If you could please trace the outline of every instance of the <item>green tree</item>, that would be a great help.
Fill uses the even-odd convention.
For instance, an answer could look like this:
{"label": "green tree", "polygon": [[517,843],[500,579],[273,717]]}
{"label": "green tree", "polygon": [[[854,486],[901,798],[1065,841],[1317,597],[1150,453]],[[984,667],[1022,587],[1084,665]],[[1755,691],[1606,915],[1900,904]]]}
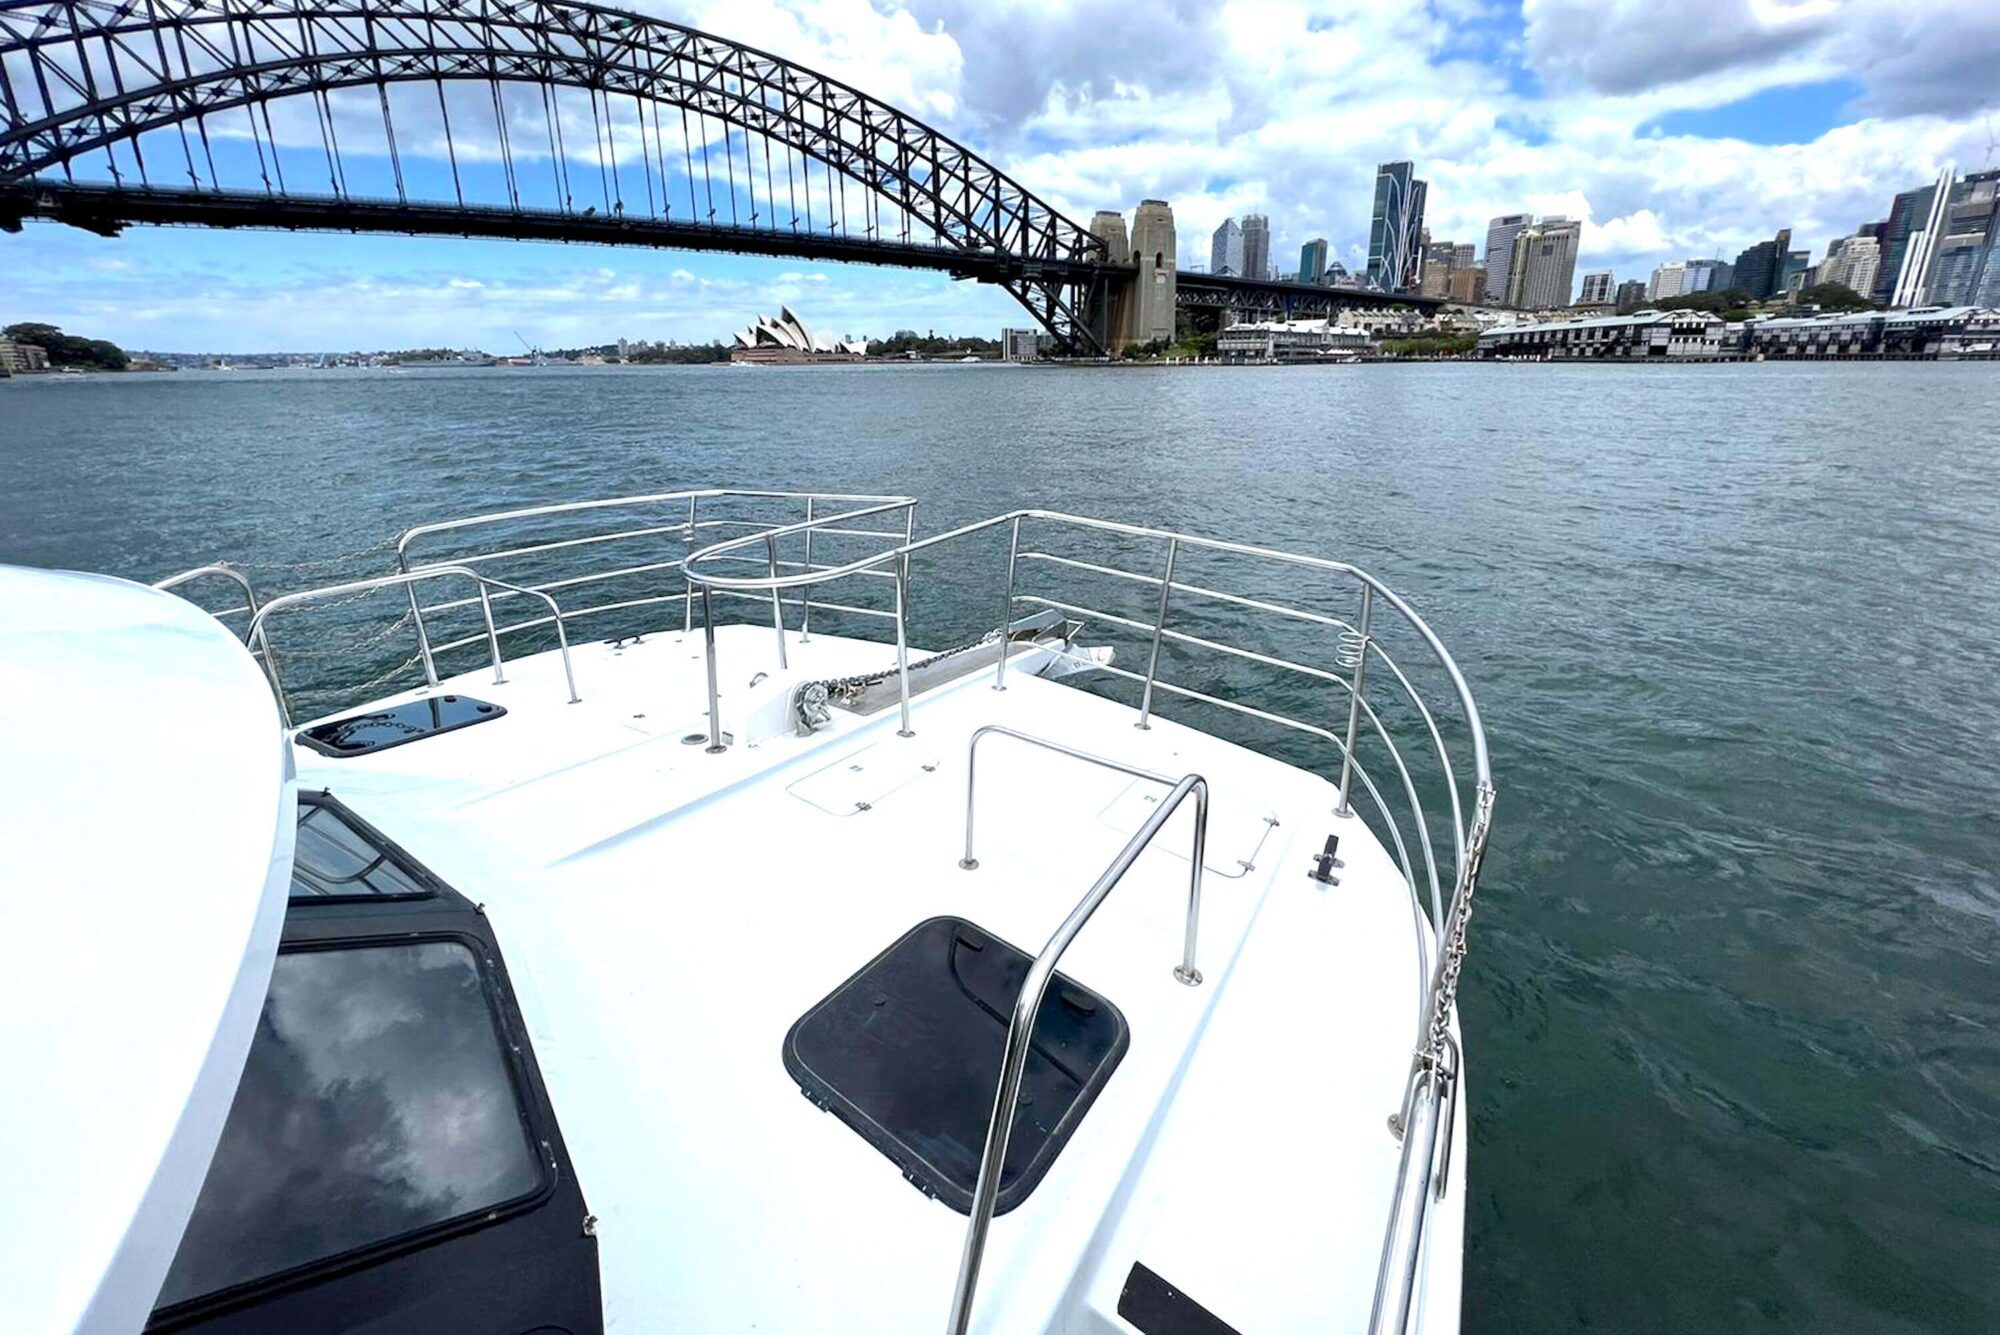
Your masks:
{"label": "green tree", "polygon": [[1718,292],[1696,292],[1668,298],[1662,298],[1649,304],[1651,308],[1664,311],[1677,310],[1693,310],[1710,312],[1729,322],[1740,322],[1754,313],[1754,304],[1748,293],[1740,289],[1733,288]]}
{"label": "green tree", "polygon": [[1838,283],[1821,283],[1802,288],[1796,296],[1796,304],[1816,306],[1824,312],[1846,312],[1879,309],[1876,304],[1861,296],[1846,285]]}
{"label": "green tree", "polygon": [[0,336],[15,342],[39,346],[44,349],[52,366],[122,371],[127,369],[130,360],[123,350],[109,341],[85,339],[63,333],[57,326],[36,322],[19,322],[0,329]]}

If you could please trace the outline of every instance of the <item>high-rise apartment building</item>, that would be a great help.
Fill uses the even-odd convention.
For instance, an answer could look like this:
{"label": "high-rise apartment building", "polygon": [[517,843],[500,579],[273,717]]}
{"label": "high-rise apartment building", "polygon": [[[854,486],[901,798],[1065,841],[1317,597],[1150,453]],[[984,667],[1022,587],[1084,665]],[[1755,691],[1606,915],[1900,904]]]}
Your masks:
{"label": "high-rise apartment building", "polygon": [[1489,300],[1505,304],[1514,241],[1521,230],[1532,223],[1532,215],[1524,214],[1500,215],[1490,220],[1486,241],[1485,255],[1486,283]]}
{"label": "high-rise apartment building", "polygon": [[1604,305],[1612,302],[1614,277],[1612,270],[1600,270],[1586,273],[1583,278],[1581,291],[1577,305]]}
{"label": "high-rise apartment building", "polygon": [[1857,234],[1837,239],[1829,244],[1827,256],[1820,266],[1817,281],[1822,284],[1837,284],[1848,288],[1860,296],[1870,297],[1875,290],[1881,262],[1880,240],[1874,236]]}
{"label": "high-rise apartment building", "polygon": [[1301,284],[1320,285],[1324,279],[1328,257],[1328,242],[1321,237],[1306,242],[1301,250],[1299,269],[1297,279]]}
{"label": "high-rise apartment building", "polygon": [[1242,275],[1255,279],[1264,280],[1271,278],[1269,220],[1264,214],[1249,214],[1242,220]]}
{"label": "high-rise apartment building", "polygon": [[1440,299],[1448,299],[1452,275],[1459,267],[1459,253],[1461,249],[1469,251],[1470,247],[1460,247],[1448,241],[1424,244],[1421,249],[1420,275],[1417,290],[1421,296]]}
{"label": "high-rise apartment building", "polygon": [[1681,261],[1674,261],[1657,266],[1652,272],[1646,288],[1647,300],[1655,301],[1677,297],[1684,293],[1686,280],[1686,263]]}
{"label": "high-rise apartment building", "polygon": [[1413,177],[1413,164],[1408,161],[1382,164],[1378,167],[1371,220],[1367,285],[1379,291],[1395,292],[1415,290],[1420,273],[1423,220],[1428,184]]}
{"label": "high-rise apartment building", "polygon": [[1243,270],[1243,230],[1234,219],[1225,219],[1212,235],[1210,254],[1210,274],[1241,276]]}
{"label": "high-rise apartment building", "polygon": [[1520,309],[1547,309],[1570,305],[1575,266],[1581,235],[1581,223],[1553,215],[1523,229],[1517,234],[1509,265],[1507,304]]}

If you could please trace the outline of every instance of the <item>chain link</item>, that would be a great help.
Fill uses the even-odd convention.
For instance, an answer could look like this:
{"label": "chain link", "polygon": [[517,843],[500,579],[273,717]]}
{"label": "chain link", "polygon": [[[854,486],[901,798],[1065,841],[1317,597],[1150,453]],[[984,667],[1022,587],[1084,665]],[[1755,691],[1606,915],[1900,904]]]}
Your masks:
{"label": "chain link", "polygon": [[316,577],[343,570],[366,558],[393,551],[397,540],[397,536],[388,536],[369,546],[331,557],[297,562],[273,561],[243,561],[235,563],[237,568],[265,573],[283,573],[306,577]]}
{"label": "chain link", "polygon": [[[857,699],[871,686],[892,680],[899,675],[901,669],[893,667],[874,673],[827,680],[815,684],[823,686],[829,698],[840,703],[850,703]],[[978,640],[909,663],[908,670],[912,672],[994,643],[999,637],[1000,631],[990,631]]]}
{"label": "chain link", "polygon": [[1490,824],[1494,793],[1491,787],[1482,787],[1477,794],[1473,824],[1467,844],[1467,857],[1463,881],[1454,897],[1442,940],[1437,986],[1434,990],[1429,1026],[1422,1049],[1418,1054],[1419,1063],[1432,1069],[1444,1069],[1450,1041],[1449,1027],[1468,947],[1468,928]]}
{"label": "chain link", "polygon": [[301,648],[288,645],[281,647],[280,656],[286,659],[306,658],[321,659],[349,656],[381,645],[412,622],[412,613],[406,608],[399,617],[379,631],[357,640],[323,648]]}

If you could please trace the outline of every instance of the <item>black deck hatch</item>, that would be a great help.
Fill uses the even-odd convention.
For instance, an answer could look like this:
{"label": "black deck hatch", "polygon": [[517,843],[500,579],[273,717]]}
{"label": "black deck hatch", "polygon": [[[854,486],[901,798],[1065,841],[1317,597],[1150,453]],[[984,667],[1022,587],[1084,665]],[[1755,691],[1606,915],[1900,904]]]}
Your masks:
{"label": "black deck hatch", "polygon": [[507,712],[505,707],[458,694],[415,699],[383,709],[318,724],[300,731],[297,739],[316,751],[331,757],[349,757],[371,753],[499,718]]}
{"label": "black deck hatch", "polygon": [[[961,919],[940,916],[917,925],[801,1017],[786,1035],[784,1065],[810,1099],[836,1115],[899,1166],[913,1184],[968,1214],[998,1080],[1010,1014],[1032,961],[1022,950]],[[1045,1175],[1130,1044],[1126,1020],[1110,1001],[1057,972],[1039,1014],[996,1207],[1003,1214],[1024,1200]]]}

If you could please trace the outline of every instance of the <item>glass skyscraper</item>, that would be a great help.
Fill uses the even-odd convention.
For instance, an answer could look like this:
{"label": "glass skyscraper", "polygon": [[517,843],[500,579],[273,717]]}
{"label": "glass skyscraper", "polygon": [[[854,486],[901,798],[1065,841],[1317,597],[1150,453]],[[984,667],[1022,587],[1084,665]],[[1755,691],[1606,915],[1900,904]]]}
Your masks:
{"label": "glass skyscraper", "polygon": [[1268,218],[1264,215],[1250,214],[1244,217],[1242,224],[1242,275],[1258,281],[1270,278],[1270,234]]}
{"label": "glass skyscraper", "polygon": [[1323,281],[1326,269],[1328,253],[1328,242],[1324,239],[1316,239],[1306,242],[1301,251],[1298,280],[1302,284],[1319,285]]}
{"label": "glass skyscraper", "polygon": [[1367,285],[1380,291],[1406,291],[1415,287],[1420,269],[1420,245],[1428,183],[1413,177],[1413,163],[1406,161],[1379,165],[1371,221],[1369,256],[1366,274]]}
{"label": "glass skyscraper", "polygon": [[1486,241],[1485,261],[1487,300],[1504,304],[1508,290],[1514,240],[1523,229],[1533,223],[1532,215],[1523,213],[1495,217],[1490,221]]}

